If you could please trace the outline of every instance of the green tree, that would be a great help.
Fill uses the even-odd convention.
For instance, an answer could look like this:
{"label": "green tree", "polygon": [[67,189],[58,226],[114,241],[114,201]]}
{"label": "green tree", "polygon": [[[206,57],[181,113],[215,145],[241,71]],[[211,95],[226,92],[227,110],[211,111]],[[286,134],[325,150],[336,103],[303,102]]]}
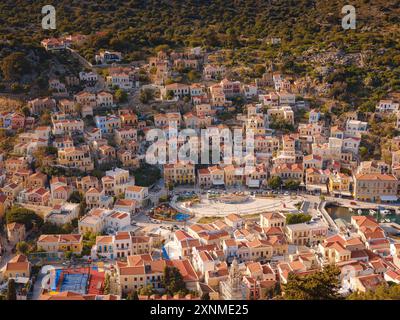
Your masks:
{"label": "green tree", "polygon": [[15,300],[17,299],[16,294],[15,280],[13,279],[9,279],[8,281],[7,296],[7,300]]}
{"label": "green tree", "polygon": [[73,191],[68,200],[69,202],[76,203],[81,203],[83,199],[83,195],[77,190],[76,190],[74,191]]}
{"label": "green tree", "polygon": [[173,295],[179,292],[179,291],[186,292],[187,292],[183,278],[181,274],[177,268],[176,267],[172,267],[166,266],[164,270],[163,284],[168,294]]}
{"label": "green tree", "polygon": [[16,246],[16,249],[18,253],[23,254],[25,255],[28,251],[29,249],[29,245],[24,241],[20,241],[22,242],[18,242]]}
{"label": "green tree", "polygon": [[162,51],[167,52],[170,50],[170,46],[167,44],[161,44],[157,46],[156,46],[154,50],[157,53]]}
{"label": "green tree", "polygon": [[157,182],[161,177],[161,173],[158,167],[153,165],[147,164],[147,163],[142,165],[139,169],[136,169],[132,170],[137,185],[149,187],[150,186]]}
{"label": "green tree", "polygon": [[43,219],[34,212],[34,211],[24,208],[13,207],[8,211],[6,213],[6,220],[7,224],[15,222],[20,223],[25,225],[26,229],[27,230],[33,229],[32,228],[34,223],[39,227],[41,227],[43,223]]}
{"label": "green tree", "polygon": [[105,277],[104,284],[104,294],[110,294],[110,275],[108,272]]}
{"label": "green tree", "polygon": [[23,86],[16,82],[15,82],[13,83],[12,83],[10,87],[12,92],[12,93],[16,93],[16,94],[24,92],[23,91]]}
{"label": "green tree", "polygon": [[384,283],[380,285],[374,290],[369,290],[366,292],[354,292],[345,298],[351,300],[400,300],[400,285],[392,282],[387,282],[389,283]]}
{"label": "green tree", "polygon": [[14,52],[5,57],[2,61],[0,66],[4,77],[7,81],[14,80],[18,80],[25,74],[29,73],[31,69],[31,66],[24,53],[20,52]]}
{"label": "green tree", "polygon": [[166,99],[168,100],[172,100],[174,97],[174,92],[172,90],[168,90],[166,94]]}
{"label": "green tree", "polygon": [[190,70],[187,74],[188,80],[191,82],[193,82],[199,79],[199,74],[195,71],[194,70]]}
{"label": "green tree", "polygon": [[208,292],[206,292],[202,294],[201,299],[202,300],[210,300],[210,296]]}
{"label": "green tree", "polygon": [[92,247],[95,245],[97,235],[90,232],[88,232],[83,235],[83,243],[82,256],[90,255]]}
{"label": "green tree", "polygon": [[255,76],[259,78],[261,78],[264,73],[265,73],[266,69],[264,65],[256,65],[254,68]]}
{"label": "green tree", "polygon": [[293,124],[289,121],[285,119],[281,116],[272,116],[271,119],[269,126],[272,129],[279,130],[285,132],[290,132],[294,130],[294,128]]}
{"label": "green tree", "polygon": [[149,89],[143,89],[145,90],[141,90],[139,98],[140,102],[146,104],[154,98],[153,90]]}
{"label": "green tree", "polygon": [[49,111],[45,111],[40,117],[39,122],[40,125],[46,126],[51,125],[51,116]]}
{"label": "green tree", "polygon": [[128,296],[128,300],[139,300],[139,296],[137,290],[135,290],[131,292]]}
{"label": "green tree", "polygon": [[289,180],[286,180],[284,184],[284,188],[290,190],[297,190],[299,188],[300,182],[300,181],[292,179],[287,179]]}
{"label": "green tree", "polygon": [[47,221],[48,222],[43,223],[43,224],[40,229],[41,233],[46,234],[68,234],[72,232],[74,228],[71,223],[67,223],[61,226],[55,224]]}
{"label": "green tree", "polygon": [[144,287],[141,287],[139,290],[140,295],[146,296],[148,297],[156,293],[152,285],[150,284]]}
{"label": "green tree", "polygon": [[85,214],[87,206],[86,201],[84,198],[83,201],[81,201],[79,208],[79,217],[81,217]]}
{"label": "green tree", "polygon": [[360,146],[359,151],[360,155],[363,160],[367,160],[369,156],[369,153],[367,147],[363,146]]}
{"label": "green tree", "polygon": [[280,188],[282,184],[282,179],[278,176],[274,176],[267,180],[269,181],[267,182],[269,187],[275,190]]}
{"label": "green tree", "polygon": [[31,115],[30,110],[28,106],[24,106],[21,110],[26,117],[27,115],[27,117]]}
{"label": "green tree", "polygon": [[126,92],[125,91],[121,89],[117,89],[115,92],[115,97],[117,101],[117,102],[122,103],[123,103],[127,102],[128,98],[128,96]]}
{"label": "green tree", "polygon": [[308,275],[300,276],[290,272],[287,283],[283,285],[284,298],[288,300],[328,300],[341,299],[338,291],[340,288],[340,284],[339,279],[340,271],[335,265],[328,265],[322,270]]}
{"label": "green tree", "polygon": [[294,213],[296,214],[287,214],[286,217],[286,223],[287,225],[301,223],[307,222],[311,220],[311,215],[299,213],[298,214]]}
{"label": "green tree", "polygon": [[71,259],[73,255],[72,251],[66,251],[64,254],[65,258],[68,260],[70,260]]}
{"label": "green tree", "polygon": [[46,156],[47,155],[57,155],[58,151],[58,148],[53,146],[47,146],[45,149]]}

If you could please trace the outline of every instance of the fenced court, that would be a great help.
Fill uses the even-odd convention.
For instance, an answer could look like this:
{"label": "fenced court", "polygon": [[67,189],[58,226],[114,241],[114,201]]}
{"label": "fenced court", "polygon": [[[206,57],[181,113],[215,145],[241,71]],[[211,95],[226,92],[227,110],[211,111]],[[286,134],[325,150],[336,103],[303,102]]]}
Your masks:
{"label": "fenced court", "polygon": [[174,219],[179,222],[183,222],[188,220],[192,217],[188,214],[183,213],[179,213],[174,216]]}
{"label": "fenced court", "polygon": [[54,280],[51,287],[52,291],[63,292],[68,291],[83,294],[102,294],[103,290],[104,280],[104,272],[99,272],[97,267],[91,267],[93,268],[59,269],[55,270]]}
{"label": "fenced court", "polygon": [[66,273],[61,275],[64,277],[60,280],[60,292],[69,291],[82,294],[86,294],[89,275],[87,274],[70,274]]}

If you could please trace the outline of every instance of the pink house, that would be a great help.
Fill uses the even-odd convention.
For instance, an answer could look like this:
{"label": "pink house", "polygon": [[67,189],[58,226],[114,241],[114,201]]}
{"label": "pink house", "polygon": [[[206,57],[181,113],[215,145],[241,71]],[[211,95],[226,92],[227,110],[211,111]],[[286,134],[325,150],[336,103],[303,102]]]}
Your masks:
{"label": "pink house", "polygon": [[21,114],[17,113],[14,113],[11,119],[11,128],[13,129],[17,129],[24,128],[25,124],[25,116]]}
{"label": "pink house", "polygon": [[29,203],[37,205],[46,206],[48,205],[50,197],[50,191],[43,188],[36,188],[38,189],[34,189],[28,193],[27,197]]}

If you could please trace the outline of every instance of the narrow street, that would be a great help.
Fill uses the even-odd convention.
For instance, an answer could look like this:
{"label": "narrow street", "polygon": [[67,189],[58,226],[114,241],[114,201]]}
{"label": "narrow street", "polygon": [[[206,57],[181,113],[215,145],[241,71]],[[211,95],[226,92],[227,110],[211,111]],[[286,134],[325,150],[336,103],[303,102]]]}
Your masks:
{"label": "narrow street", "polygon": [[46,275],[39,272],[39,273],[36,280],[34,284],[33,290],[30,297],[30,300],[38,300],[39,297],[41,293],[42,287],[42,282]]}
{"label": "narrow street", "polygon": [[8,244],[6,239],[4,235],[0,235],[0,245],[4,252],[2,252],[0,262],[0,269],[2,269],[7,263],[7,262],[15,255],[11,253],[12,247],[12,246]]}

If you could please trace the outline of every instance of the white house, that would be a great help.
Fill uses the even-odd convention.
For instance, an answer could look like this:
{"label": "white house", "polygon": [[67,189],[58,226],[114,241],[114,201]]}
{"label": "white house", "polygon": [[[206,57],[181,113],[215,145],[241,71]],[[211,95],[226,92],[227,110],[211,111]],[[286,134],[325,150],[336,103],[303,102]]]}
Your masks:
{"label": "white house", "polygon": [[137,201],[138,205],[138,207],[141,207],[145,205],[147,200],[149,196],[148,189],[147,187],[137,186],[128,186],[125,190],[125,199],[128,199]]}
{"label": "white house", "polygon": [[257,97],[258,92],[257,87],[258,86],[254,85],[250,84],[251,85],[243,85],[243,92],[244,94],[247,99],[251,99],[255,97]]}
{"label": "white house", "polygon": [[45,216],[45,221],[48,222],[61,226],[67,223],[71,223],[71,221],[78,218],[79,214],[80,207],[79,203],[65,203],[62,205],[55,205],[49,214]]}
{"label": "white house", "polygon": [[225,222],[226,224],[234,229],[238,229],[243,227],[244,225],[244,219],[239,216],[240,215],[234,214],[230,214],[225,217]]}
{"label": "white house", "polygon": [[285,92],[280,92],[278,93],[277,93],[279,97],[279,101],[280,105],[295,105],[296,101],[295,96],[296,95],[291,93]]}
{"label": "white house", "polygon": [[98,81],[98,77],[97,73],[93,72],[85,72],[83,71],[79,73],[79,77],[80,81],[90,83],[96,83]]}
{"label": "white house", "polygon": [[109,107],[113,106],[113,95],[110,93],[104,91],[97,93],[96,100],[97,106],[104,107]]}
{"label": "white house", "polygon": [[361,135],[367,133],[367,129],[368,123],[357,120],[349,120],[346,122],[345,135],[352,137],[361,137]]}
{"label": "white house", "polygon": [[376,111],[379,112],[397,112],[399,109],[399,103],[397,103],[392,100],[380,100],[377,106],[376,107]]}
{"label": "white house", "polygon": [[105,216],[105,229],[111,229],[114,231],[118,231],[123,230],[127,227],[130,226],[130,216],[131,215],[126,212],[118,211],[114,210],[110,212]]}
{"label": "white house", "polygon": [[111,88],[117,85],[120,89],[127,90],[134,88],[134,84],[130,77],[128,73],[116,73],[111,75],[106,78],[107,85]]}
{"label": "white house", "polygon": [[312,109],[311,111],[310,109],[309,116],[309,121],[310,125],[312,123],[317,123],[319,121],[321,117],[321,113],[318,111],[314,109]]}

